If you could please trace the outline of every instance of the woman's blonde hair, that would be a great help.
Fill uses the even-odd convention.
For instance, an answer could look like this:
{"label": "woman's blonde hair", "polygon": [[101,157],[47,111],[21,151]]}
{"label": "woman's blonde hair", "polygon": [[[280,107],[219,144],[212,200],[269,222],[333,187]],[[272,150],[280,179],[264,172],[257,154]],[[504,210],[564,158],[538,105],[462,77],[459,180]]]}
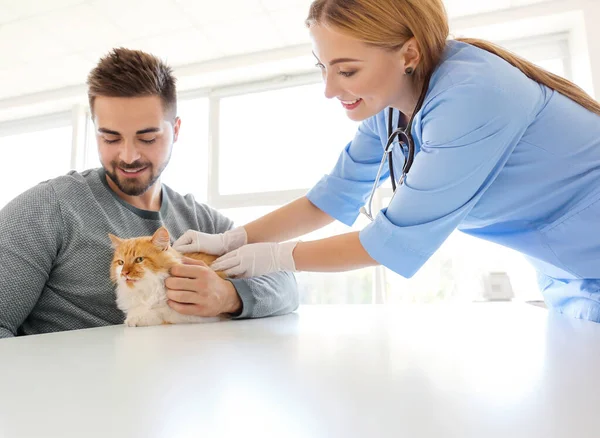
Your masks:
{"label": "woman's blonde hair", "polygon": [[[352,37],[377,47],[393,50],[400,48],[413,36],[421,49],[421,60],[414,73],[417,80],[423,82],[433,71],[439,63],[444,51],[449,33],[448,19],[442,0],[314,0],[310,7],[309,14],[306,21],[307,26],[324,23],[332,26]],[[547,71],[499,46],[487,41],[469,38],[456,38],[458,40],[485,50],[500,57],[519,69],[528,77],[566,96],[587,109],[600,115],[600,104],[580,88],[568,80]]]}

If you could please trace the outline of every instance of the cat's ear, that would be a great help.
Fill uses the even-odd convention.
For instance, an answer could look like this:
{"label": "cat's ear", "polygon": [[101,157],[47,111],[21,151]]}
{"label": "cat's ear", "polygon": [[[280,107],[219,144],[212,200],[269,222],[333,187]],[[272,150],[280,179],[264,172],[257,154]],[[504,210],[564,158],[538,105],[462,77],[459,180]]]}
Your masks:
{"label": "cat's ear", "polygon": [[118,237],[114,235],[109,233],[108,235],[112,243],[112,247],[115,249],[124,241]]}
{"label": "cat's ear", "polygon": [[170,236],[168,230],[162,225],[153,235],[151,241],[153,244],[163,250],[167,250],[170,245]]}

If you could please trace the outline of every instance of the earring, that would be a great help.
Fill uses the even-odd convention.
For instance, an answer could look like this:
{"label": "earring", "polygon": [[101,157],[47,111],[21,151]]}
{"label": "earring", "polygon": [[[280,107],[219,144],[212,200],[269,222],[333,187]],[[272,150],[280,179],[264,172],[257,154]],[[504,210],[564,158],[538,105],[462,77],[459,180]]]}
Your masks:
{"label": "earring", "polygon": [[415,70],[411,67],[407,67],[405,70],[405,74],[408,75],[412,75],[414,71]]}

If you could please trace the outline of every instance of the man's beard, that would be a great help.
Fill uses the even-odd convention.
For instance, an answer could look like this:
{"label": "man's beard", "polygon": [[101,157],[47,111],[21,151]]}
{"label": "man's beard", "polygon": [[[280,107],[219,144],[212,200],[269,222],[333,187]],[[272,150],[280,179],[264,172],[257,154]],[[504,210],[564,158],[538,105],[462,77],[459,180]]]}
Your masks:
{"label": "man's beard", "polygon": [[[115,161],[111,161],[110,166],[110,170],[105,167],[104,169],[107,175],[123,193],[129,196],[139,196],[146,192],[160,177],[170,159],[167,159],[162,165],[158,171],[154,173],[154,166],[150,163],[143,163],[137,161],[133,163],[127,164],[123,162],[118,163]],[[127,170],[130,169],[138,169],[145,168],[145,172],[149,173],[149,177],[144,176],[141,178],[120,178],[117,173],[117,167]]]}

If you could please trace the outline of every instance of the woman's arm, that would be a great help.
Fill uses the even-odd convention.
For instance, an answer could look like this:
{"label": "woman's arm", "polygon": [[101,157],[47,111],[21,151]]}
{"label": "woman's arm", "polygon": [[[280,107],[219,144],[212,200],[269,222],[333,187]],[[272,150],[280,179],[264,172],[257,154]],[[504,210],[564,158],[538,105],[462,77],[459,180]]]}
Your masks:
{"label": "woman's arm", "polygon": [[290,271],[334,272],[351,270],[372,266],[379,264],[367,253],[360,241],[358,231],[328,238],[306,242],[298,242],[294,241],[282,243],[264,242],[245,245],[217,259],[212,265],[213,270],[224,271],[228,276],[245,278],[259,276],[269,272]]}
{"label": "woman's arm", "polygon": [[306,197],[302,197],[254,221],[244,225],[247,236],[248,243],[265,242],[280,242],[299,237],[321,228],[331,223],[334,219],[314,205]]}
{"label": "woman's arm", "polygon": [[[277,242],[297,237],[318,229],[334,221],[334,219],[310,202],[307,197],[302,197],[244,226],[230,229],[224,232],[207,232],[188,230],[174,242],[173,248],[182,253],[197,252],[219,255],[229,252],[249,243],[258,242]],[[217,212],[213,210],[213,216],[220,216]]]}
{"label": "woman's arm", "polygon": [[335,272],[352,270],[377,265],[379,264],[366,252],[359,239],[359,232],[353,232],[318,240],[305,242],[298,242],[293,252],[293,255],[296,271],[327,272]]}

